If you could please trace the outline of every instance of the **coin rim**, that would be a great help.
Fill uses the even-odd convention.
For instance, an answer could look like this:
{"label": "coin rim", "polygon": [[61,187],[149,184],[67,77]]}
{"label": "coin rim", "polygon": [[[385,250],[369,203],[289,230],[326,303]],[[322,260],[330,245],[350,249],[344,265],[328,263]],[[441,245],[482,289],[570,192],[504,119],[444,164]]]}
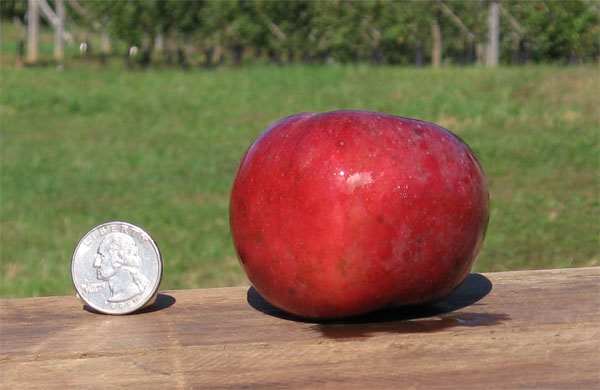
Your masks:
{"label": "coin rim", "polygon": [[[146,307],[147,303],[155,298],[157,294],[162,281],[163,271],[163,264],[162,255],[158,246],[152,236],[144,229],[137,225],[128,222],[116,220],[118,221],[111,221],[99,224],[88,230],[80,239],[72,254],[71,265],[71,277],[73,285],[79,298],[92,309],[104,314],[115,315],[120,315],[129,314]],[[94,231],[106,225],[110,225],[113,224],[121,224],[138,229],[144,233],[150,238],[150,242],[158,255],[158,276],[157,281],[150,294],[147,298],[142,300],[141,304],[137,305],[130,310],[116,313],[105,310],[88,301],[78,287],[75,281],[75,258],[78,250],[84,240],[84,238]]]}

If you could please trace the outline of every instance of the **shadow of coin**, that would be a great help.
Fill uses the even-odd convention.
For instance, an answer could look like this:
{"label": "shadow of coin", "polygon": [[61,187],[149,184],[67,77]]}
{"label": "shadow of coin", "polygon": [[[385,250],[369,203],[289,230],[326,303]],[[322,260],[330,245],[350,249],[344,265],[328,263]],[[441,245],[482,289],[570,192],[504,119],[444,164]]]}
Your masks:
{"label": "shadow of coin", "polygon": [[[176,299],[170,295],[159,293],[154,303],[148,306],[134,312],[126,314],[124,315],[136,315],[150,313],[162,310],[167,308],[175,304]],[[113,314],[102,313],[96,310],[88,305],[84,305],[83,309],[91,313],[98,314],[112,315]]]}

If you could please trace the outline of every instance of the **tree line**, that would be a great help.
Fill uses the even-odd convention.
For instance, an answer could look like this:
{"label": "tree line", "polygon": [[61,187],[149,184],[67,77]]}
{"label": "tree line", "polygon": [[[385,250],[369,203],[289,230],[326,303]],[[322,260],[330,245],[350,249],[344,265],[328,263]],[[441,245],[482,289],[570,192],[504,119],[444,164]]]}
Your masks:
{"label": "tree line", "polygon": [[406,1],[378,0],[349,1],[345,0],[306,0],[284,1],[260,0],[198,1],[165,0],[89,1],[65,0],[2,0],[2,17],[19,18],[30,25],[31,8],[40,6],[42,15],[58,31],[60,20],[57,10],[65,8],[66,25],[57,40],[61,40],[68,28],[95,32],[103,36],[102,55],[114,55],[117,46],[127,59],[145,67],[160,57],[170,63],[185,66],[193,56],[205,67],[226,63],[237,65],[252,61],[267,61],[277,63],[293,63],[368,62],[374,64],[407,64],[440,66],[444,63],[459,64],[509,64],[549,62],[576,63],[599,60],[599,30],[600,2],[596,0],[551,1],[474,0],[467,1],[437,0]]}

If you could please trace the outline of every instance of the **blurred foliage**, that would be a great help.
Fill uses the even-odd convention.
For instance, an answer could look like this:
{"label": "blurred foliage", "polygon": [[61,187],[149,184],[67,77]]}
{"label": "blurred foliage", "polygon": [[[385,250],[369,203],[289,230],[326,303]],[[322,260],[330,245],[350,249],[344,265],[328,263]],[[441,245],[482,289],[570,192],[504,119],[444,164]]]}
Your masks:
{"label": "blurred foliage", "polygon": [[531,59],[537,62],[560,58],[572,61],[591,60],[598,57],[598,48],[600,33],[599,20],[600,6],[598,2],[586,1],[553,1],[545,2],[541,1],[521,2],[516,1],[509,4],[515,16],[521,20],[531,46]]}
{"label": "blurred foliage", "polygon": [[[243,60],[260,58],[275,62],[370,62],[380,64],[399,64],[416,62],[418,55],[429,61],[432,42],[432,23],[437,19],[443,34],[443,61],[453,63],[467,63],[475,61],[474,48],[487,42],[487,29],[490,0],[466,1],[445,0],[413,1],[375,0],[356,1],[336,0],[314,1],[306,0],[284,1],[253,0],[204,1],[155,0],[103,1],[90,0],[80,3],[90,15],[83,19],[77,12],[69,12],[70,23],[80,26],[93,20],[99,21],[114,39],[129,47],[138,46],[147,57],[152,56],[153,44],[158,36],[167,41],[169,48],[203,53],[207,65],[228,61],[239,65]],[[503,10],[501,18],[501,59],[504,63],[525,62],[581,62],[599,59],[599,39],[600,0],[580,0],[564,1],[532,0],[528,1],[498,0]],[[25,17],[27,0],[1,0],[2,18]],[[455,20],[460,21],[475,38],[472,42]],[[71,11],[75,8],[67,1]]]}

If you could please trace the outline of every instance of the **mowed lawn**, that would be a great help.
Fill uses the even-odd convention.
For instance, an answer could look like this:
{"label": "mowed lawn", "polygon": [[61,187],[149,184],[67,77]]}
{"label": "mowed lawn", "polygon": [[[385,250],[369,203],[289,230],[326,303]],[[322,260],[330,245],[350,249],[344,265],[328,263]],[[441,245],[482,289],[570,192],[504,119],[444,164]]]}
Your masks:
{"label": "mowed lawn", "polygon": [[71,254],[81,236],[97,223],[122,219],[139,225],[151,233],[161,249],[165,266],[162,290],[236,285],[248,283],[236,258],[229,234],[228,213],[229,193],[239,159],[255,137],[276,119],[298,112],[349,109],[372,110],[434,122],[458,134],[473,148],[486,172],[491,190],[492,211],[487,237],[474,272],[599,265],[600,224],[599,72],[597,67],[446,68],[441,70],[362,66],[297,66],[283,67],[257,67],[203,71],[154,70],[133,72],[113,69],[3,69],[1,77],[0,297],[14,297],[73,294],[70,273]]}

